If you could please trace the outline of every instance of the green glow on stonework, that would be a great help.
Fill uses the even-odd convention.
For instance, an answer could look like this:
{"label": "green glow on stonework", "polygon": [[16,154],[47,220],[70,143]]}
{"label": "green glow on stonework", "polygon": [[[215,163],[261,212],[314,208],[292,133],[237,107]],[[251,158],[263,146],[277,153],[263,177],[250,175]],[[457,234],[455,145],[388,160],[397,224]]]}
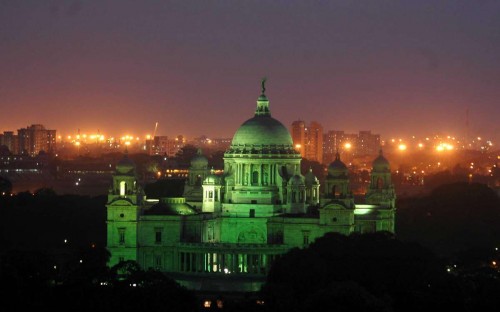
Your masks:
{"label": "green glow on stonework", "polygon": [[354,214],[357,215],[365,215],[370,213],[374,210],[372,209],[365,209],[361,208],[357,208],[354,210]]}
{"label": "green glow on stonework", "polygon": [[[107,247],[111,254],[109,265],[113,266],[121,261],[134,260],[143,268],[175,273],[180,284],[189,288],[196,288],[205,275],[210,273],[224,291],[258,291],[274,260],[294,247],[304,248],[326,233],[335,232],[347,235],[358,229],[363,232],[380,230],[394,232],[394,194],[389,164],[381,153],[373,164],[371,183],[366,195],[366,204],[356,205],[349,185],[348,168],[339,158],[329,166],[324,195],[320,193],[319,179],[311,172],[301,175],[301,154],[296,151],[291,135],[285,126],[271,116],[268,99],[265,94],[266,86],[262,81],[262,93],[258,99],[255,114],[238,128],[234,135],[229,148],[225,151],[223,176],[209,169],[207,159],[200,149],[191,161],[182,197],[146,198],[142,189],[137,183],[135,164],[126,156],[117,164],[107,203]],[[309,205],[319,207],[319,216],[307,214]],[[248,277],[236,283],[230,277],[243,273]]]}

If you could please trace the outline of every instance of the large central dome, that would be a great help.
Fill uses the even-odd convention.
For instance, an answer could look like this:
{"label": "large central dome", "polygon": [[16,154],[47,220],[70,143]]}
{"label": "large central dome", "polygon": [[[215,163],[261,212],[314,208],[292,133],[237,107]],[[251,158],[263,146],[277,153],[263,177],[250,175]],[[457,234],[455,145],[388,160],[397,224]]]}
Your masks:
{"label": "large central dome", "polygon": [[273,154],[278,153],[294,154],[299,152],[296,152],[293,147],[293,142],[290,134],[286,127],[280,122],[272,117],[269,108],[269,101],[265,94],[263,88],[263,92],[259,97],[257,101],[257,106],[254,117],[249,119],[242,124],[235,134],[232,141],[231,146],[227,153],[232,153],[243,154],[248,153],[252,154],[257,153],[269,153]]}
{"label": "large central dome", "polygon": [[293,146],[293,141],[286,127],[280,122],[270,116],[255,116],[242,124],[235,134],[232,141],[232,146],[243,146],[278,145]]}

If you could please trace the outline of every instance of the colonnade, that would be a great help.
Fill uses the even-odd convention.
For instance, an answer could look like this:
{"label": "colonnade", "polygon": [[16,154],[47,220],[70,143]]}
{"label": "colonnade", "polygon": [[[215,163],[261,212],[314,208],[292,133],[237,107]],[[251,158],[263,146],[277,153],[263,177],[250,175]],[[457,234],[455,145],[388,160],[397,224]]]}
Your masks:
{"label": "colonnade", "polygon": [[278,172],[277,168],[278,164],[251,164],[235,163],[235,174],[236,178],[235,181],[236,185],[246,185],[259,186],[276,185],[276,176]]}
{"label": "colonnade", "polygon": [[243,274],[258,274],[263,275],[267,274],[270,265],[278,255],[259,254],[253,253],[236,253],[229,251],[225,252],[178,252],[178,272],[203,273]]}

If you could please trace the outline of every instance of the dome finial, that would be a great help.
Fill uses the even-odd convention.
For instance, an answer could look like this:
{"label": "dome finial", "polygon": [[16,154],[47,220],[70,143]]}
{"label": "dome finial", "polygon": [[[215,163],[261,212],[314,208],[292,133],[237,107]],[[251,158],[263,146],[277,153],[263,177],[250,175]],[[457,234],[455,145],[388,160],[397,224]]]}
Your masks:
{"label": "dome finial", "polygon": [[257,106],[255,114],[255,116],[271,116],[269,108],[269,101],[265,93],[266,87],[265,89],[265,84],[267,80],[267,76],[261,79],[262,92],[257,101]]}

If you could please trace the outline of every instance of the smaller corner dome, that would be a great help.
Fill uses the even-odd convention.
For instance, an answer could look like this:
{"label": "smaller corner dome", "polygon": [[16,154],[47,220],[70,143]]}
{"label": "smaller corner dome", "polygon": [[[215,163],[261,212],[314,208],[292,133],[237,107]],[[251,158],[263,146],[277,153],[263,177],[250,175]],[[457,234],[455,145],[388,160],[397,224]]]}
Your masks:
{"label": "smaller corner dome", "polygon": [[125,174],[130,173],[135,170],[135,164],[128,156],[128,154],[125,154],[123,158],[116,164],[116,170],[118,173]]}
{"label": "smaller corner dome", "polygon": [[389,171],[390,169],[390,165],[388,161],[383,155],[382,150],[380,150],[379,155],[373,162],[372,164],[373,168],[373,170],[378,172],[385,171]]}
{"label": "smaller corner dome", "polygon": [[208,166],[208,160],[203,154],[201,149],[198,149],[197,153],[191,160],[191,166],[199,168]]}
{"label": "smaller corner dome", "polygon": [[173,215],[171,216],[180,215],[191,215],[196,213],[194,209],[189,205],[185,202],[185,198],[175,198],[162,198],[160,202],[154,205],[149,209],[144,212],[147,215]]}
{"label": "smaller corner dome", "polygon": [[335,159],[332,163],[331,162],[328,168],[328,174],[335,177],[336,176],[340,176],[344,174],[347,175],[348,171],[348,169],[346,165],[340,160],[340,156],[338,152]]}
{"label": "smaller corner dome", "polygon": [[304,177],[298,174],[296,174],[292,176],[289,181],[290,185],[304,185]]}
{"label": "smaller corner dome", "polygon": [[306,172],[305,179],[305,183],[307,186],[311,186],[317,184],[319,184],[319,180],[318,179],[314,174],[312,171],[311,167],[307,173]]}
{"label": "smaller corner dome", "polygon": [[218,176],[212,173],[213,174],[210,174],[204,179],[203,184],[205,185],[210,184],[215,185],[219,185],[221,180],[222,179]]}

